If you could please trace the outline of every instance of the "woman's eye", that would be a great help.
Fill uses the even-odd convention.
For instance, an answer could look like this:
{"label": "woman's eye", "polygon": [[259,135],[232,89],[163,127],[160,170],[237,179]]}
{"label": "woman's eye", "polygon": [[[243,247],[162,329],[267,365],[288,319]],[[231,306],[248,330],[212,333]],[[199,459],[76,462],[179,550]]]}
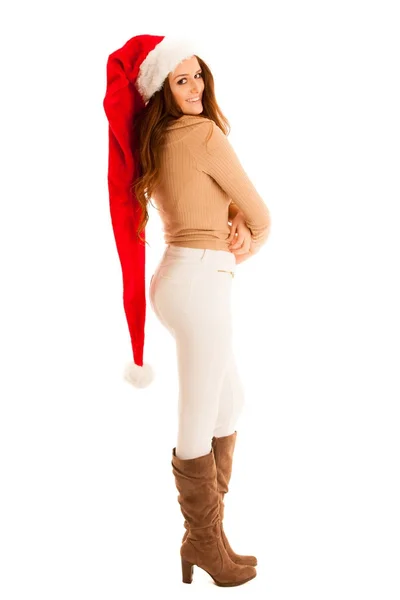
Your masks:
{"label": "woman's eye", "polygon": [[[183,81],[187,80],[185,79],[187,78],[184,78],[180,80],[179,79],[178,84],[179,84]],[[200,75],[198,76],[202,77],[202,73],[198,73],[195,75]]]}

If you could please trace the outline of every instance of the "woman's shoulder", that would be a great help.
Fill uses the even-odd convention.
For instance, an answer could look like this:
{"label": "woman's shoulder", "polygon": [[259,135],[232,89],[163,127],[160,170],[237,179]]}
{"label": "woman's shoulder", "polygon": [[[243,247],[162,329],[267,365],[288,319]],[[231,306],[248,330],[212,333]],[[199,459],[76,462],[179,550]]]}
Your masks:
{"label": "woman's shoulder", "polygon": [[225,135],[213,119],[199,115],[184,115],[179,119],[180,123],[181,140],[185,142],[199,148],[200,150],[206,148],[208,149],[218,145],[226,139]]}
{"label": "woman's shoulder", "polygon": [[166,129],[169,129],[165,143],[167,149],[171,151],[180,148],[184,153],[188,152],[203,166],[213,159],[216,153],[225,152],[224,147],[227,142],[227,138],[223,132],[213,119],[200,115],[193,115],[185,114],[172,122]]}
{"label": "woman's shoulder", "polygon": [[210,118],[199,115],[183,114],[183,115],[169,122],[166,128],[167,131],[184,130],[190,128],[197,127],[209,127],[215,125],[214,121]]}

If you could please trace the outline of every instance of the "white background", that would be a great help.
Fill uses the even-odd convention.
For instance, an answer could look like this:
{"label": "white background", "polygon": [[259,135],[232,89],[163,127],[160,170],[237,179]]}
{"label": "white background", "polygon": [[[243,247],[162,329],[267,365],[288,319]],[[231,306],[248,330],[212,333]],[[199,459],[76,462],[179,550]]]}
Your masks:
{"label": "white background", "polygon": [[[179,548],[184,529],[170,463],[177,430],[177,376],[174,344],[147,304],[145,360],[153,365],[157,377],[149,388],[137,390],[124,381],[121,372],[132,355],[123,307],[121,271],[110,221],[107,184],[108,126],[103,107],[107,55],[138,34],[194,36],[203,40],[215,79],[217,99],[232,127],[230,140],[272,214],[271,238],[258,255],[236,268],[234,307],[236,355],[246,394],[246,405],[240,420],[230,490],[225,499],[225,529],[235,552],[258,555],[257,578],[226,593],[239,597],[277,600],[400,599],[399,382],[399,253],[400,148],[399,21],[396,2],[312,1],[161,3],[114,2],[19,3],[2,10],[1,27],[1,285],[0,544],[0,596],[5,600],[38,598],[64,600],[210,597],[224,593],[201,568],[195,568],[192,586],[181,583]],[[146,286],[164,250],[162,224],[152,208],[146,232]]]}

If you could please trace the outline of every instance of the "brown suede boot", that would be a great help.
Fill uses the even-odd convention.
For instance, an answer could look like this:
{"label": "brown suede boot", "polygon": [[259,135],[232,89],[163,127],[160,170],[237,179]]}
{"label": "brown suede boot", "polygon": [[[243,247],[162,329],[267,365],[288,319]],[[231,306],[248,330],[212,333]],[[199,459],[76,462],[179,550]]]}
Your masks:
{"label": "brown suede boot", "polygon": [[250,555],[237,555],[230,546],[229,542],[225,534],[223,526],[224,512],[224,496],[229,490],[229,483],[231,478],[233,457],[237,434],[237,430],[230,435],[221,437],[213,437],[212,444],[217,470],[217,483],[220,496],[221,535],[226,549],[231,559],[238,564],[245,564],[255,566],[257,565],[257,557]]}
{"label": "brown suede boot", "polygon": [[190,459],[181,459],[176,456],[176,448],[173,448],[171,465],[175,480],[181,511],[188,524],[188,534],[180,549],[182,569],[182,579],[184,583],[191,583],[193,575],[193,565],[198,566],[207,572],[218,586],[235,586],[243,584],[254,578],[256,574],[255,567],[248,565],[238,565],[229,558],[221,538],[221,526],[219,510],[219,495],[217,487],[217,476],[213,450],[206,455]]}
{"label": "brown suede boot", "polygon": [[[224,494],[229,491],[229,484],[231,477],[232,469],[233,455],[237,434],[237,430],[229,436],[217,437],[212,437],[212,449],[213,449],[217,473],[217,484],[220,504],[219,504],[221,527],[221,537],[226,550],[231,560],[237,564],[244,565],[248,565],[257,566],[257,557],[250,555],[240,555],[234,552],[230,545],[224,530],[223,524],[224,512]],[[189,527],[186,520],[184,525],[186,529],[181,543],[187,538]]]}

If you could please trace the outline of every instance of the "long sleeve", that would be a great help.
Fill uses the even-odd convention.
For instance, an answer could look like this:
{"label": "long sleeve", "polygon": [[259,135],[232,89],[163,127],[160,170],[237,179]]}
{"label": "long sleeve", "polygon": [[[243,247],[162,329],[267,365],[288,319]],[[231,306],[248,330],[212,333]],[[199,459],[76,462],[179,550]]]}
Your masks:
{"label": "long sleeve", "polygon": [[[230,142],[214,121],[208,119],[198,126],[198,144],[191,143],[189,148],[197,163],[197,168],[212,177],[215,181],[226,193],[244,215],[246,224],[252,234],[252,238],[258,247],[264,244],[269,234],[271,218],[269,210],[248,176],[240,162]],[[210,124],[213,129],[209,138]]]}

